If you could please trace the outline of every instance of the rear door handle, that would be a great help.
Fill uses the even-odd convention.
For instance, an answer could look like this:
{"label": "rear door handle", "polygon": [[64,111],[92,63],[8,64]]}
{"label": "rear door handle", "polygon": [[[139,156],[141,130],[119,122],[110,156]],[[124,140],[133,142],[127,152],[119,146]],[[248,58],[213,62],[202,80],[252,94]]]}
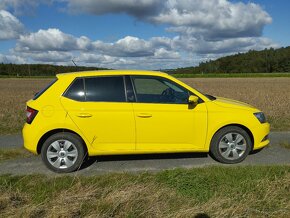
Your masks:
{"label": "rear door handle", "polygon": [[88,113],[80,113],[76,115],[81,118],[85,118],[92,117],[92,114]]}
{"label": "rear door handle", "polygon": [[141,118],[148,118],[152,117],[152,114],[148,113],[139,113],[137,116]]}

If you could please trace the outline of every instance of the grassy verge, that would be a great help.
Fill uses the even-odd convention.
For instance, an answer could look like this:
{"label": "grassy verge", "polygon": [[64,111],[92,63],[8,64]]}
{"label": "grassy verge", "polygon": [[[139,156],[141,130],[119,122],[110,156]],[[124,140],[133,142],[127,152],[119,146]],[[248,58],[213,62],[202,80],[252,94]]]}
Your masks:
{"label": "grassy verge", "polygon": [[27,151],[23,148],[1,148],[0,151],[0,162],[6,160],[19,158],[28,157],[32,155],[31,153]]}
{"label": "grassy verge", "polygon": [[288,142],[284,142],[280,143],[280,145],[281,146],[287,149],[290,149],[290,143]]}
{"label": "grassy verge", "polygon": [[290,116],[286,116],[282,117],[278,116],[274,117],[269,116],[267,117],[269,124],[270,122],[271,127],[271,131],[289,131],[290,129]]}
{"label": "grassy verge", "polygon": [[186,74],[180,74],[176,73],[171,75],[178,78],[244,78],[269,77],[290,77],[290,73],[234,73],[230,74],[226,73],[210,74],[190,74],[184,73]]}
{"label": "grassy verge", "polygon": [[246,167],[211,167],[186,170],[181,169],[166,171],[155,174],[147,173],[135,175],[129,174],[114,174],[102,176],[86,177],[71,177],[67,176],[54,178],[49,178],[41,175],[27,176],[0,176],[0,213],[4,216],[29,217],[71,217],[75,216],[110,217],[193,217],[200,215],[215,217],[290,217],[290,166],[275,166],[254,167],[248,166]]}

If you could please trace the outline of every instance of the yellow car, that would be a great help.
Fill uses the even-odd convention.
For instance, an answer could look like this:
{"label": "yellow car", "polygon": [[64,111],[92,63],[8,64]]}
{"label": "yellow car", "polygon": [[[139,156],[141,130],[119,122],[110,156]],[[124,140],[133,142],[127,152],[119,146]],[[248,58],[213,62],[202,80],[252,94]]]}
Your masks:
{"label": "yellow car", "polygon": [[270,127],[261,111],[247,104],[232,100],[203,94],[166,73],[146,71],[118,70],[98,71],[58,74],[55,80],[44,89],[35,95],[33,99],[27,102],[27,120],[23,129],[24,147],[35,154],[41,154],[43,160],[47,167],[56,172],[71,172],[79,169],[84,160],[88,156],[123,154],[133,154],[181,152],[210,152],[215,159],[223,163],[238,163],[245,159],[249,152],[263,147],[270,143],[268,137]]}

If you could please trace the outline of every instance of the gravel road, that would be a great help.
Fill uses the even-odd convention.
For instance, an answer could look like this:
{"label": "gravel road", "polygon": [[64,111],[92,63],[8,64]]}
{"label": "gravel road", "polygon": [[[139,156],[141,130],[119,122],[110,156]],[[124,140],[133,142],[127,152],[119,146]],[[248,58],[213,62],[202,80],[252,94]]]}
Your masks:
{"label": "gravel road", "polygon": [[[167,169],[200,167],[212,165],[228,166],[247,165],[290,165],[290,149],[283,148],[280,144],[285,142],[290,143],[290,132],[272,132],[270,135],[271,144],[262,150],[249,155],[242,163],[234,165],[226,165],[219,163],[212,159],[209,155],[197,153],[175,154],[138,155],[107,156],[90,159],[87,165],[83,167],[84,168],[79,171],[70,175],[76,174],[81,175],[98,175],[113,172],[135,172],[152,171],[154,172]],[[19,158],[0,162],[0,174],[26,175],[29,174],[45,174],[53,176],[59,175],[52,172],[47,169],[42,162],[40,156],[33,156],[28,158]],[[12,135],[10,136],[0,136],[0,148],[11,148],[22,147],[23,143],[21,135]]]}

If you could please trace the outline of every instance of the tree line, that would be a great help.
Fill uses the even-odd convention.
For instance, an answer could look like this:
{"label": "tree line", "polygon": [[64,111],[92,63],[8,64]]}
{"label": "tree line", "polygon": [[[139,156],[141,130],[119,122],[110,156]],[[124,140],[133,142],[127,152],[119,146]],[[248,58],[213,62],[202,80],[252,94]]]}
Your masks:
{"label": "tree line", "polygon": [[[195,67],[179,68],[171,70],[164,70],[170,73],[185,74],[202,74],[211,73],[215,74],[222,73],[261,73],[290,72],[290,46],[277,49],[270,48],[259,51],[251,50],[246,53],[240,53],[233,55],[224,57],[214,60],[203,62],[196,66]],[[62,66],[43,64],[8,64],[0,63],[0,76],[52,76],[58,73],[62,73],[79,71],[102,70],[106,68],[78,66]]]}
{"label": "tree line", "polygon": [[191,73],[189,74],[212,73],[216,74],[219,73],[261,73],[290,72],[290,46],[277,49],[270,48],[259,51],[251,50],[246,53],[240,53],[233,55],[224,57],[214,60],[212,60],[200,63],[199,65],[195,67],[179,68],[171,72],[182,74]]}

